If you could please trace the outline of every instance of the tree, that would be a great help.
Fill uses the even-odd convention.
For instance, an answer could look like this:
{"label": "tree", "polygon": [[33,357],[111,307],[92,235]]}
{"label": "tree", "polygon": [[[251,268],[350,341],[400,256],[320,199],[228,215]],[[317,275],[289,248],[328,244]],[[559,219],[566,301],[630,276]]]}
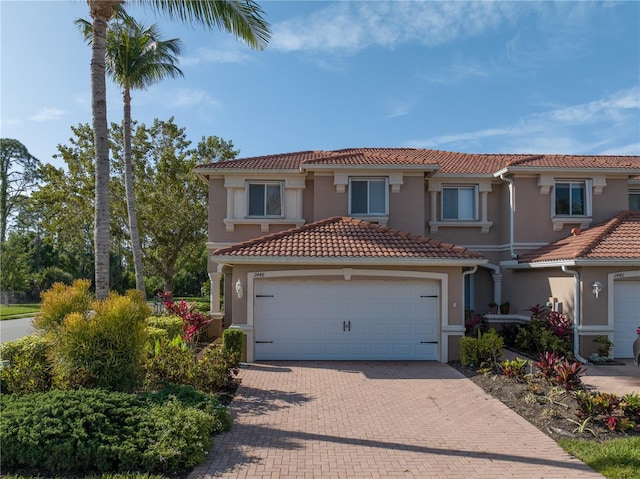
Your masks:
{"label": "tree", "polygon": [[[201,161],[196,150],[189,149],[191,142],[187,140],[184,129],[176,126],[172,118],[165,122],[156,119],[150,129],[143,125],[138,128],[134,140],[134,150],[146,152],[134,169],[136,184],[140,186],[136,191],[141,234],[146,263],[150,274],[159,276],[163,282],[163,289],[173,291],[173,280],[179,269],[189,269],[201,264],[202,248],[206,241],[207,229],[207,185],[193,173],[193,168]],[[213,161],[220,158],[233,158],[237,153],[230,149],[231,143],[216,137],[202,138],[199,145],[201,150],[206,145],[218,144]]]}
{"label": "tree", "polygon": [[38,179],[39,160],[32,156],[21,142],[15,139],[1,138],[0,144],[0,243],[5,243],[7,230],[10,217],[25,200],[26,196],[30,189],[37,185]]}
{"label": "tree", "polygon": [[[92,100],[92,122],[94,133],[96,174],[95,175],[95,286],[98,299],[106,298],[109,290],[109,170],[108,127],[106,111],[106,96],[105,63],[107,24],[124,0],[87,0],[91,17],[93,21],[92,28],[91,90]],[[269,25],[262,17],[262,9],[252,0],[201,0],[196,2],[189,0],[131,0],[131,3],[140,3],[146,5],[170,18],[193,24],[197,23],[210,28],[214,26],[227,31],[246,42],[252,48],[263,49],[270,37]]]}
{"label": "tree", "polygon": [[[121,14],[110,24],[106,40],[106,72],[123,89],[123,135],[125,191],[129,230],[136,282],[136,288],[145,295],[144,274],[135,203],[131,154],[131,89],[144,89],[168,76],[173,77],[184,74],[176,65],[180,51],[180,43],[179,39],[162,40],[156,26],[144,27],[121,10]],[[92,27],[90,22],[80,19],[75,22],[82,30],[86,40],[91,41]]]}

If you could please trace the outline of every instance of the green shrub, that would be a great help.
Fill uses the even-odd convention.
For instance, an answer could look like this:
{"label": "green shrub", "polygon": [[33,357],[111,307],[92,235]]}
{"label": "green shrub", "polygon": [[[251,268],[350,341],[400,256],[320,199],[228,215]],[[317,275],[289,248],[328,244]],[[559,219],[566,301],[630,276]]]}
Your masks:
{"label": "green shrub", "polygon": [[30,467],[49,472],[61,472],[108,471],[135,467],[142,462],[142,453],[146,448],[148,432],[138,427],[139,418],[143,417],[146,409],[143,402],[131,395],[122,393],[110,393],[102,390],[54,391],[21,396],[2,396],[2,415],[0,419],[0,439],[2,443],[1,465],[5,468]]}
{"label": "green shrub", "polygon": [[171,315],[169,316],[151,316],[145,319],[147,326],[164,330],[166,333],[166,338],[170,339],[182,334],[183,330],[183,323],[181,318],[175,315]]}
{"label": "green shrub", "polygon": [[503,338],[498,335],[494,329],[489,329],[485,334],[479,334],[478,338],[466,337],[462,337],[460,341],[461,347],[461,362],[463,366],[471,366],[494,365],[502,355],[503,351]]}
{"label": "green shrub", "polygon": [[564,315],[556,312],[550,312],[547,308],[533,307],[529,309],[532,313],[530,322],[519,327],[515,340],[515,345],[519,348],[534,355],[546,352],[553,352],[558,355],[568,357],[572,357],[572,347],[570,333],[570,324]]}
{"label": "green shrub", "polygon": [[150,402],[157,404],[163,404],[171,398],[176,398],[184,407],[194,407],[204,411],[211,415],[214,419],[215,431],[228,431],[232,423],[232,418],[229,407],[221,403],[218,396],[206,393],[191,386],[169,383],[162,383],[160,388],[152,392],[145,393],[145,399]]}
{"label": "green shrub", "polygon": [[223,331],[222,338],[223,350],[231,354],[236,354],[240,358],[242,354],[243,345],[244,339],[244,334],[242,330],[230,328]]}
{"label": "green shrub", "polygon": [[195,387],[201,390],[209,392],[215,392],[232,387],[233,383],[238,372],[239,357],[237,353],[231,353],[223,348],[219,340],[205,350],[201,358],[195,365],[195,370],[190,383]]}
{"label": "green shrub", "polygon": [[148,387],[152,388],[163,382],[189,385],[206,392],[216,392],[231,387],[238,372],[237,366],[239,361],[236,354],[230,354],[224,351],[221,342],[217,341],[211,345],[201,354],[201,358],[197,359],[188,347],[186,342],[177,336],[172,342],[157,342],[152,355],[147,359],[145,383]]}
{"label": "green shrub", "polygon": [[41,296],[42,301],[40,313],[35,317],[34,322],[35,328],[46,333],[56,334],[61,326],[63,321],[68,314],[73,313],[78,313],[85,314],[90,310],[93,298],[89,290],[91,282],[85,279],[78,279],[69,286],[62,283],[55,283],[51,289],[42,293]]}
{"label": "green shrub", "polygon": [[54,384],[58,387],[66,389],[82,386],[97,387],[118,391],[132,391],[144,377],[144,362],[146,357],[147,333],[144,319],[151,314],[142,295],[135,291],[129,291],[124,297],[111,292],[106,300],[93,302],[94,314],[70,313],[64,320],[60,329],[59,338],[55,345]]}
{"label": "green shrub", "polygon": [[59,390],[22,396],[4,395],[0,398],[2,409],[0,420],[0,440],[3,446],[0,461],[4,474],[27,468],[51,474],[57,473],[80,474],[100,472],[141,471],[149,472],[170,471],[191,467],[202,461],[210,445],[212,433],[228,429],[230,422],[229,410],[214,397],[191,389],[171,386],[167,391],[140,397],[128,393],[110,392],[101,389],[66,391]]}
{"label": "green shrub", "polygon": [[41,392],[49,390],[51,386],[51,370],[48,359],[51,347],[49,341],[39,335],[29,335],[13,341],[0,345],[0,356],[3,361],[8,361],[9,365],[0,368],[1,388],[2,393],[9,393],[24,394],[34,392]]}
{"label": "green shrub", "polygon": [[197,358],[189,349],[186,342],[178,335],[171,341],[157,341],[152,352],[145,365],[145,384],[149,387],[155,387],[156,383],[167,382],[181,384],[190,384],[194,371]]}

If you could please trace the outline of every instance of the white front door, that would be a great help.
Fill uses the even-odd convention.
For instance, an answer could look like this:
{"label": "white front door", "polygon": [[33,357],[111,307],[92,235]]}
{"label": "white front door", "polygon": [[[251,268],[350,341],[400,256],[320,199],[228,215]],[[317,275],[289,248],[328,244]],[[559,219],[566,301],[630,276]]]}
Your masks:
{"label": "white front door", "polygon": [[255,281],[254,316],[255,360],[438,360],[440,298],[438,281],[421,279],[357,279],[305,280],[299,279],[260,279]]}

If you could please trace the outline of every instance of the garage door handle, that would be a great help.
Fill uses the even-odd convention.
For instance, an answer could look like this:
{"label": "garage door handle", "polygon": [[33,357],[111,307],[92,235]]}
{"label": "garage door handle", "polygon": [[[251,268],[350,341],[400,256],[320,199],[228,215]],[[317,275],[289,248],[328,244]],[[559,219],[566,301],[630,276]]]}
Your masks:
{"label": "garage door handle", "polygon": [[343,321],[343,332],[350,331],[350,321]]}
{"label": "garage door handle", "polygon": [[438,295],[422,295],[419,297],[424,298],[438,298]]}
{"label": "garage door handle", "polygon": [[274,342],[272,341],[255,341],[256,344],[271,344]]}
{"label": "garage door handle", "polygon": [[420,344],[438,344],[438,341],[421,341]]}
{"label": "garage door handle", "polygon": [[264,298],[271,297],[271,298],[275,296],[271,295],[263,295],[257,294],[256,297],[259,298]]}

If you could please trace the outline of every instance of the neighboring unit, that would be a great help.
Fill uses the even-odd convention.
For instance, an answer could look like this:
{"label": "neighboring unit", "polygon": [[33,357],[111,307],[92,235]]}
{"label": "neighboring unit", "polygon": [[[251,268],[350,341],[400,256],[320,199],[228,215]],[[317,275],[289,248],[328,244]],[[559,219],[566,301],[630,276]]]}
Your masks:
{"label": "neighboring unit", "polygon": [[[509,303],[509,314],[486,314],[494,324],[526,321],[530,305],[549,303],[575,321],[575,353],[587,357],[595,350],[592,338],[606,334],[614,344],[614,357],[633,357],[632,344],[640,319],[640,156],[602,156],[471,154],[407,148],[364,148],[333,151],[308,151],[199,165],[195,171],[209,183],[209,270],[212,283],[212,311],[247,334],[246,360],[310,359],[365,360],[437,360],[445,362],[459,357],[459,340],[464,334],[465,313],[488,313],[488,304]],[[220,287],[224,277],[224,312],[221,308]]]}

